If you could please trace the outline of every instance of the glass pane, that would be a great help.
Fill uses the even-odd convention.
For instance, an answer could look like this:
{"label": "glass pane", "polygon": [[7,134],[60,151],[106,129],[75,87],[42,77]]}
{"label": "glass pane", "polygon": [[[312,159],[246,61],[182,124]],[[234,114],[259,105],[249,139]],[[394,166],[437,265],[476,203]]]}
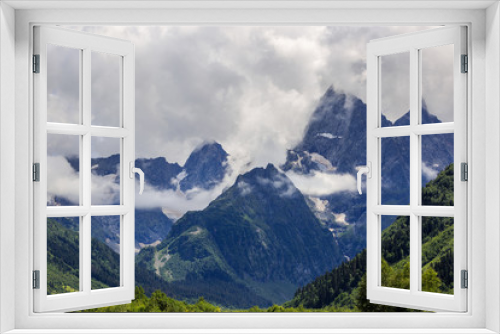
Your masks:
{"label": "glass pane", "polygon": [[79,291],[79,264],[80,255],[79,232],[79,217],[70,217],[66,218],[47,218],[47,294],[49,295],[66,293]]}
{"label": "glass pane", "polygon": [[454,284],[454,219],[447,217],[422,217],[422,291],[443,293],[448,294],[453,294]]}
{"label": "glass pane", "polygon": [[408,51],[404,53],[382,56],[380,57],[381,67],[381,88],[380,92],[381,106],[381,126],[384,127],[410,125],[409,113],[410,107],[410,91],[409,87],[410,73],[409,62],[410,56]]}
{"label": "glass pane", "polygon": [[93,290],[111,287],[120,287],[120,281],[120,216],[93,216],[91,219],[92,250],[91,261],[92,281],[91,285]]}
{"label": "glass pane", "polygon": [[410,140],[408,136],[396,137],[381,138],[381,205],[409,205],[410,199],[410,173],[409,160]]}
{"label": "glass pane", "polygon": [[80,157],[80,136],[72,135],[48,134],[47,137],[47,206],[57,206],[80,205]]}
{"label": "glass pane", "polygon": [[422,184],[422,205],[447,206],[454,206],[454,134],[439,134],[437,135],[425,135],[421,136],[422,153],[421,152],[422,160],[421,172]]}
{"label": "glass pane", "polygon": [[454,85],[453,69],[454,63],[454,45],[443,46],[423,49],[420,52],[422,68],[422,75],[421,79],[422,87],[422,103],[421,124],[448,122],[453,122],[454,118],[453,114],[454,106],[454,93],[453,89]]}
{"label": "glass pane", "polygon": [[120,145],[121,139],[117,138],[96,137],[92,137],[91,142],[91,149],[92,153],[91,166],[92,174],[91,178],[92,188],[92,205],[116,205],[120,204]]}
{"label": "glass pane", "polygon": [[410,289],[410,220],[408,216],[382,216],[382,221],[394,221],[391,225],[384,229],[382,233],[381,250],[382,257],[381,274],[381,285],[385,287],[390,287],[404,289]]}
{"label": "glass pane", "polygon": [[120,127],[120,113],[121,105],[120,101],[121,91],[121,56],[96,52],[92,52],[91,66],[92,84],[91,90],[92,102],[92,125]]}
{"label": "glass pane", "polygon": [[81,50],[48,44],[47,47],[47,122],[53,122],[78,124],[80,121],[80,56]]}

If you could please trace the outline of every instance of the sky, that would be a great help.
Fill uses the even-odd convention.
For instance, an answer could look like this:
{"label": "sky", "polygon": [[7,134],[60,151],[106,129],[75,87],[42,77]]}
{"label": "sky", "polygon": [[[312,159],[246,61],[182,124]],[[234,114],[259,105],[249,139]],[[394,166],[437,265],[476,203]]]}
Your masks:
{"label": "sky", "polygon": [[[369,40],[420,30],[427,27],[377,27],[305,26],[285,27],[206,26],[132,27],[99,26],[95,27],[73,27],[97,34],[129,40],[135,44],[136,53],[136,157],[164,157],[170,162],[184,163],[191,151],[203,141],[214,140],[220,143],[231,155],[250,160],[257,165],[264,165],[270,162],[277,164],[284,162],[286,150],[293,147],[301,138],[308,120],[320,98],[329,86],[366,100],[366,45]],[[113,59],[107,62],[99,59],[99,64],[93,64],[93,106],[104,100],[103,96],[117,97],[118,76]],[[384,114],[393,121],[406,111],[400,110],[404,102],[391,102],[406,94],[400,92],[404,87],[400,80],[389,81],[394,84],[384,86],[390,92],[385,100],[390,107]],[[449,118],[450,109],[438,107],[443,105],[438,96],[427,103],[441,119]],[[98,124],[114,124],[115,113],[109,110],[113,102],[107,101],[104,119],[109,116],[110,121],[99,120]],[[398,77],[392,72],[406,72],[396,65],[387,69],[387,77]],[[433,92],[432,83],[443,87],[441,80],[430,80],[424,87]],[[64,83],[66,91],[77,92],[74,81]],[[432,64],[433,68],[440,69],[440,56]],[[58,100],[67,100],[63,94],[59,93]]]}
{"label": "sky", "polygon": [[[135,45],[136,59],[136,158],[165,157],[168,162],[177,162],[182,166],[194,148],[207,141],[218,141],[238,165],[266,166],[269,162],[278,166],[285,162],[286,150],[294,147],[302,138],[306,126],[320,98],[330,86],[366,101],[366,44],[371,40],[425,29],[429,27],[283,26],[146,26],[132,27],[97,26],[70,28],[131,41]],[[52,53],[54,63],[52,72],[49,64],[49,121],[75,121],[74,106],[78,98],[78,55],[60,51]],[[117,100],[119,76],[116,58],[93,54],[92,73],[92,95],[93,125],[115,125],[117,118]],[[423,85],[429,110],[443,120],[452,120],[452,109],[449,105],[449,94],[444,87],[453,80],[446,69],[447,51],[438,51],[425,56],[424,79]],[[384,61],[383,78],[396,78],[383,81],[383,112],[388,119],[394,121],[407,111],[406,78],[407,64],[400,61]],[[103,142],[92,156],[106,156],[116,153],[116,145]],[[58,154],[68,155],[67,146],[62,142],[56,149]],[[58,85],[50,85],[61,75],[68,77]],[[323,183],[319,177],[317,184]]]}

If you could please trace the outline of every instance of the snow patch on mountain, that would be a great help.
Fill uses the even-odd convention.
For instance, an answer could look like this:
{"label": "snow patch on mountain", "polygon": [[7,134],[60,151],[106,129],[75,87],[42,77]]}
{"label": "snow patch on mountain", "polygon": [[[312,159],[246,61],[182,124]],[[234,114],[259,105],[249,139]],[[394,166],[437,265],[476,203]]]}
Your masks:
{"label": "snow patch on mountain", "polygon": [[342,139],[343,137],[344,136],[340,136],[334,135],[330,133],[319,133],[315,136],[323,137],[329,139]]}

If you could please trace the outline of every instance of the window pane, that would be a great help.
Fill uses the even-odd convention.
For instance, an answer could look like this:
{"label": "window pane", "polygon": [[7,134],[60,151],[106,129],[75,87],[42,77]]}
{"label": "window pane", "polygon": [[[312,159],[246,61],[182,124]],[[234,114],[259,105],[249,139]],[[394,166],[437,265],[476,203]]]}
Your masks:
{"label": "window pane", "polygon": [[381,202],[382,205],[409,205],[410,197],[410,176],[409,159],[410,141],[408,136],[398,137],[381,138],[381,193],[382,197]]}
{"label": "window pane", "polygon": [[121,105],[120,101],[121,91],[121,56],[96,52],[92,52],[91,68],[92,82],[91,94],[92,98],[92,125],[120,127],[120,113]]}
{"label": "window pane", "polygon": [[79,291],[79,266],[80,252],[79,235],[80,217],[67,217],[65,218],[47,218],[47,295],[75,292]]}
{"label": "window pane", "polygon": [[[387,221],[393,221],[393,223],[382,232],[381,252],[382,256],[381,273],[381,285],[385,287],[390,287],[404,289],[410,289],[410,220],[408,216],[381,216],[382,222]],[[383,229],[384,224],[381,224]]]}
{"label": "window pane", "polygon": [[425,135],[421,136],[422,154],[421,176],[422,182],[422,205],[447,206],[454,206],[454,134],[439,134],[437,135]]}
{"label": "window pane", "polygon": [[421,79],[422,89],[422,99],[421,122],[423,124],[447,122],[453,122],[454,98],[454,78],[453,74],[454,58],[454,45],[443,46],[424,49],[420,50],[422,69],[422,75]]}
{"label": "window pane", "polygon": [[71,135],[47,134],[47,206],[58,206],[79,205],[80,203],[80,145],[80,136]]}
{"label": "window pane", "polygon": [[121,139],[117,138],[96,137],[92,137],[91,142],[92,157],[91,161],[92,179],[92,205],[116,205],[120,204],[120,159]]}
{"label": "window pane", "polygon": [[397,126],[410,125],[410,120],[409,114],[410,106],[410,91],[409,87],[410,73],[409,62],[410,56],[408,51],[404,53],[382,56],[380,57],[381,67],[381,87],[380,91],[381,107],[381,127]]}
{"label": "window pane", "polygon": [[422,217],[422,291],[443,293],[448,294],[453,294],[454,284],[454,219],[447,217]]}
{"label": "window pane", "polygon": [[91,259],[92,273],[92,283],[91,285],[93,290],[101,289],[109,287],[120,287],[120,234],[121,236],[120,224],[121,216],[93,216],[91,219],[92,251]]}
{"label": "window pane", "polygon": [[53,122],[78,124],[80,121],[80,56],[81,50],[48,44],[47,47],[47,122]]}

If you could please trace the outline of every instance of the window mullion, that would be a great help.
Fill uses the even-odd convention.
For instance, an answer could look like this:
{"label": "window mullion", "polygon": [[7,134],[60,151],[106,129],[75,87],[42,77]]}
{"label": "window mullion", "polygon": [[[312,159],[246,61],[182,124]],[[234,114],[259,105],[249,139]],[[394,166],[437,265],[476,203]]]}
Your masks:
{"label": "window mullion", "polygon": [[[90,293],[91,289],[91,217],[89,211],[83,216],[80,228],[80,283],[84,292]],[[83,206],[90,208],[91,204],[91,136],[90,131],[82,136],[82,151],[81,166],[82,176],[81,180],[82,198]],[[82,76],[82,122],[85,127],[90,128],[91,122],[91,50],[83,49]]]}
{"label": "window mullion", "polygon": [[419,103],[418,99],[419,83],[419,63],[418,50],[413,47],[410,51],[410,127],[412,130],[410,136],[410,205],[412,212],[410,215],[410,291],[414,293],[418,292],[420,288],[420,269],[419,253],[420,255],[419,230],[419,217],[412,211],[418,206],[419,184],[420,157],[419,150],[419,136],[413,130],[418,126],[418,107]]}

